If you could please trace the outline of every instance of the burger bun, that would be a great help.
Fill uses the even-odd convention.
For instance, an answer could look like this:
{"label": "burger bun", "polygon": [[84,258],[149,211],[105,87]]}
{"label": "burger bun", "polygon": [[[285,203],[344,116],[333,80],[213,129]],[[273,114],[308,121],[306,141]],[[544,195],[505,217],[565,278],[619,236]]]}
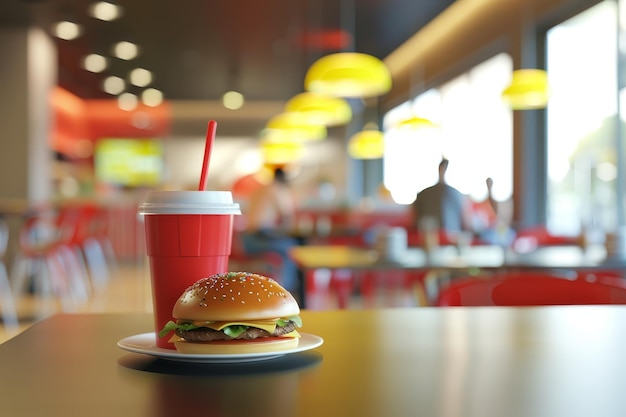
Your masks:
{"label": "burger bun", "polygon": [[183,339],[177,337],[173,342],[178,352],[186,354],[200,354],[204,355],[223,354],[245,354],[275,352],[279,351],[290,350],[298,347],[299,342],[299,338],[295,337],[277,337],[261,338],[253,340],[243,340],[217,341],[200,343],[196,342],[188,342]]}
{"label": "burger bun", "polygon": [[285,289],[276,281],[267,277],[257,274],[245,272],[230,272],[201,279],[188,288],[179,298],[172,311],[173,318],[187,320],[226,321],[271,319],[298,315],[300,311],[299,305],[290,292]]}

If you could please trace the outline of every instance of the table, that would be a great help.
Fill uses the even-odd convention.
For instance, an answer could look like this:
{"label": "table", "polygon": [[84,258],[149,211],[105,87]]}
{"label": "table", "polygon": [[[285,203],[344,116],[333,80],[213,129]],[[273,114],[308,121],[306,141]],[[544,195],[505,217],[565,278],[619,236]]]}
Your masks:
{"label": "table", "polygon": [[152,317],[148,314],[60,314],[35,325],[0,346],[0,401],[3,415],[14,417],[86,415],[92,417],[224,416],[313,417],[380,416],[529,417],[623,417],[626,413],[626,330],[626,306],[530,307],[526,308],[483,307],[418,308],[369,310],[303,311],[304,332],[324,337],[324,344],[317,349],[256,363],[211,365],[178,363],[120,350],[115,343],[126,336],[151,331]]}
{"label": "table", "polygon": [[430,253],[419,247],[411,247],[391,258],[382,257],[377,251],[369,248],[353,247],[342,245],[315,245],[296,247],[291,250],[290,255],[299,268],[301,306],[306,307],[306,298],[305,277],[306,271],[323,268],[333,269],[366,270],[418,270],[441,271],[457,273],[465,273],[469,272],[522,269],[527,270],[579,270],[626,269],[626,258],[607,259],[605,249],[601,246],[594,246],[586,249],[572,245],[543,247],[529,253],[517,253],[498,246],[488,245],[471,246],[460,249],[454,246],[442,246]]}
{"label": "table", "polygon": [[373,249],[340,245],[312,245],[293,248],[290,253],[293,260],[303,269],[314,269],[323,268],[338,269],[342,268],[353,269],[386,269],[390,268],[409,269],[431,269],[435,268],[454,269],[483,268],[487,269],[504,268],[540,268],[544,269],[559,268],[626,268],[626,259],[606,259],[606,253],[602,247],[595,247],[585,250],[577,246],[558,246],[544,247],[528,253],[515,253],[499,246],[485,245],[471,246],[460,250],[453,246],[444,246],[429,254],[421,248],[411,246],[393,258],[385,258]]}

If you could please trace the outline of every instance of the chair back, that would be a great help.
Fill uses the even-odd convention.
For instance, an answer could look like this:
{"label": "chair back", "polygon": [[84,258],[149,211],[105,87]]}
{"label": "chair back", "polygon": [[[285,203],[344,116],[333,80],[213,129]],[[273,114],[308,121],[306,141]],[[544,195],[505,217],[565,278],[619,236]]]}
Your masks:
{"label": "chair back", "polygon": [[616,281],[610,282],[598,281],[592,282],[581,279],[568,279],[558,275],[542,274],[530,274],[516,273],[514,274],[498,274],[491,276],[461,278],[452,282],[449,286],[442,288],[436,301],[436,306],[531,306],[564,305],[615,304],[626,304],[626,284]]}

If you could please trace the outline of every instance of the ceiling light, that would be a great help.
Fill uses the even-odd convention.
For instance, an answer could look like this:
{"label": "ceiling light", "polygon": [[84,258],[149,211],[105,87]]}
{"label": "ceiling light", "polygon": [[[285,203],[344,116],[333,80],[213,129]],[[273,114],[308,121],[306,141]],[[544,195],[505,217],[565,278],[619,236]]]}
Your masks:
{"label": "ceiling light", "polygon": [[156,107],[160,105],[163,101],[163,93],[156,89],[152,88],[148,88],[142,92],[142,102],[147,106],[152,107]]}
{"label": "ceiling light", "polygon": [[523,110],[544,108],[547,104],[549,97],[548,75],[546,71],[539,69],[521,69],[513,72],[511,84],[502,92],[502,99],[514,110]]}
{"label": "ceiling light", "polygon": [[431,120],[424,118],[416,116],[412,116],[402,120],[397,123],[397,128],[403,130],[415,130],[425,128],[430,128],[435,126]]}
{"label": "ceiling light", "polygon": [[344,52],[327,55],[314,62],[307,72],[305,78],[305,90],[313,92],[323,93],[339,97],[375,97],[386,93],[391,89],[392,83],[391,75],[385,64],[377,58],[367,54],[351,52]]}
{"label": "ceiling light", "polygon": [[262,157],[265,164],[274,165],[283,165],[295,162],[296,161],[301,158],[304,148],[304,144],[301,142],[290,140],[274,140],[266,138],[262,139],[260,144]]}
{"label": "ceiling light", "polygon": [[91,16],[97,19],[105,21],[110,21],[114,20],[118,18],[122,15],[123,11],[122,7],[118,5],[112,3],[108,1],[101,1],[92,4],[89,9]]}
{"label": "ceiling light", "polygon": [[152,73],[144,68],[136,68],[130,72],[129,79],[131,84],[140,87],[144,87],[148,85],[152,82]]}
{"label": "ceiling light", "polygon": [[137,45],[128,41],[121,41],[114,45],[113,50],[113,54],[117,57],[124,60],[130,60],[135,58],[139,54],[139,49]]}
{"label": "ceiling light", "polygon": [[285,107],[285,112],[297,112],[306,116],[311,123],[332,126],[346,124],[352,119],[352,110],[349,103],[345,99],[324,94],[307,92],[296,95],[288,101]]}
{"label": "ceiling light", "polygon": [[380,131],[376,129],[368,129],[355,133],[350,139],[348,145],[348,151],[351,157],[357,159],[379,159],[383,157],[384,153],[384,134]]}
{"label": "ceiling light", "polygon": [[99,73],[105,70],[107,66],[107,60],[104,56],[97,54],[93,53],[84,57],[83,62],[83,68],[90,72]]}
{"label": "ceiling light", "polygon": [[66,40],[71,40],[75,39],[81,35],[82,31],[82,26],[76,23],[69,21],[62,21],[55,24],[53,28],[53,32],[55,36],[61,39]]}
{"label": "ceiling light", "polygon": [[125,83],[123,79],[119,77],[115,76],[109,76],[104,80],[103,85],[103,90],[109,94],[113,95],[117,95],[121,93],[125,90]]}
{"label": "ceiling light", "polygon": [[134,110],[137,106],[138,105],[138,101],[137,97],[133,94],[129,93],[123,93],[118,96],[118,105],[120,109],[128,111]]}
{"label": "ceiling light", "polygon": [[241,108],[244,104],[244,97],[241,93],[234,91],[229,91],[224,94],[222,99],[224,107],[231,110],[237,110]]}
{"label": "ceiling light", "polygon": [[275,138],[286,138],[305,141],[308,140],[320,140],[326,138],[327,134],[327,130],[325,126],[317,124],[313,124],[302,114],[294,112],[285,112],[272,117],[266,125],[267,134],[271,135]]}

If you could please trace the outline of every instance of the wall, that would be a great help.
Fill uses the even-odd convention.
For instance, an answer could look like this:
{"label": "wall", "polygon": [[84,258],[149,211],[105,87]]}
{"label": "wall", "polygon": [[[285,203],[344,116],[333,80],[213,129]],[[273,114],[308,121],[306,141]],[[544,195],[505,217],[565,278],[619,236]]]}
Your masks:
{"label": "wall", "polygon": [[21,199],[31,201],[41,201],[50,197],[49,166],[49,151],[47,147],[47,139],[51,124],[48,108],[49,104],[48,98],[53,86],[56,74],[55,70],[44,63],[54,59],[54,48],[48,37],[40,30],[21,28],[7,28],[0,31],[0,86],[4,99],[0,101],[1,149],[0,156],[0,198]]}
{"label": "wall", "polygon": [[[323,141],[308,143],[302,160],[290,167],[294,185],[303,201],[310,199],[321,179],[330,180],[337,188],[337,194],[341,195],[345,194],[346,173],[343,167],[347,158],[346,150],[340,138],[330,137]],[[221,137],[217,135],[212,152],[208,180],[208,188],[219,190],[225,189],[230,190],[234,182],[241,176],[257,172],[262,166],[258,145],[258,138],[234,137]],[[205,137],[201,136],[195,137],[168,137],[164,139],[165,163],[167,167],[167,186],[174,188],[184,188],[197,189],[204,152]]]}

